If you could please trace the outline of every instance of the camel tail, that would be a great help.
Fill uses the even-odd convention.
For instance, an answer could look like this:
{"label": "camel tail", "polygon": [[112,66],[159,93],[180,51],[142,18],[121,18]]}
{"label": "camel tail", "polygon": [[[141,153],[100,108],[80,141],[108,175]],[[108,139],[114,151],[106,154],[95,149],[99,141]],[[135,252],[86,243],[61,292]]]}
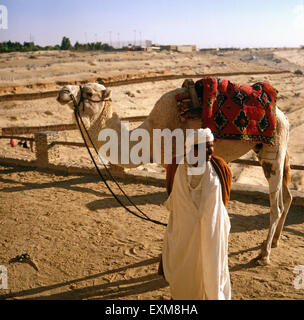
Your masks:
{"label": "camel tail", "polygon": [[291,179],[291,173],[289,161],[289,155],[287,151],[286,152],[284,164],[283,178],[283,182],[286,187],[287,186]]}

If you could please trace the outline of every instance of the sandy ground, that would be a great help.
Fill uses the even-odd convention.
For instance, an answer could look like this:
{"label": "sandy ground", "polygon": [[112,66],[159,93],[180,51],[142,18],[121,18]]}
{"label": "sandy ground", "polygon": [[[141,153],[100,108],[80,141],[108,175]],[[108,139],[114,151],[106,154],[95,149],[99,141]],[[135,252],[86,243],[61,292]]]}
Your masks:
{"label": "sandy ground", "polygon": [[[7,266],[9,289],[0,291],[0,299],[143,299],[154,300],[171,299],[168,285],[157,273],[158,259],[162,246],[164,227],[150,223],[133,216],[120,207],[96,177],[73,175],[65,176],[12,167],[0,167],[1,199],[2,206],[0,218],[0,264]],[[297,275],[292,272],[297,265],[304,265],[304,223],[303,209],[299,207],[292,207],[287,219],[280,247],[272,249],[271,264],[265,267],[257,266],[253,260],[258,254],[261,242],[265,239],[268,227],[268,203],[258,199],[239,198],[229,201],[228,210],[232,226],[229,244],[229,262],[232,285],[232,299],[304,299],[304,291],[295,289],[294,282]],[[149,184],[143,184],[135,181],[124,179],[121,184],[124,189],[146,214],[157,220],[166,222],[169,214],[162,205],[166,198],[164,186]],[[38,272],[28,264],[16,263],[8,264],[8,260],[22,253],[29,253],[38,267]]]}
{"label": "sandy ground", "polygon": [[[126,76],[130,77],[135,74],[142,73],[149,75],[188,74],[198,74],[214,72],[228,72],[232,69],[240,71],[252,70],[247,60],[252,58],[244,56],[243,61],[238,57],[234,58],[234,52],[229,54],[225,53],[212,54],[208,53],[193,53],[183,54],[165,51],[161,52],[130,52],[114,53],[84,52],[80,53],[67,51],[66,52],[47,51],[43,52],[17,53],[1,54],[0,61],[0,89],[2,93],[27,92],[36,88],[47,89],[63,81],[69,81],[93,79],[98,77],[118,79]],[[273,66],[267,67],[267,62],[261,65],[255,66],[255,71],[270,70]]]}
{"label": "sandy ground", "polygon": [[[0,186],[0,265],[8,266],[9,290],[0,290],[0,298],[77,299],[170,299],[170,293],[166,282],[156,274],[158,257],[161,251],[164,228],[135,218],[119,206],[96,177],[77,175],[58,175],[16,167],[1,167]],[[244,84],[250,84],[262,80],[270,81],[279,91],[278,106],[287,114],[291,127],[289,149],[292,164],[303,164],[304,137],[304,89],[303,76],[294,75],[295,70],[304,70],[303,50],[248,50],[227,52],[183,54],[166,52],[160,53],[141,53],[135,52],[115,54],[56,52],[10,54],[0,55],[0,94],[60,89],[58,82],[91,79],[99,77],[115,78],[128,74],[194,74],[224,72],[287,70],[292,72],[278,75],[257,75],[227,76],[229,80]],[[303,299],[304,291],[294,289],[294,266],[304,265],[303,254],[304,217],[302,208],[292,207],[287,219],[280,247],[272,250],[271,265],[264,267],[256,266],[252,259],[257,256],[260,245],[267,235],[269,203],[258,199],[237,198],[230,201],[228,209],[232,225],[229,254],[233,299]],[[41,125],[71,123],[71,111],[57,103],[54,97],[40,100],[0,102],[0,127]],[[181,85],[183,80],[173,80],[112,87],[114,109],[121,116],[148,115],[154,104],[162,94]],[[144,184],[125,178],[122,183],[126,192],[152,218],[166,222],[169,214],[161,204],[167,199],[163,185]],[[267,185],[260,167],[240,167],[234,164],[232,168],[235,182],[262,185]],[[60,157],[57,163],[92,166],[85,149],[60,147]],[[11,149],[7,140],[0,139],[0,156],[28,159],[34,159],[36,154],[19,146]],[[39,267],[38,272],[26,264],[8,264],[9,259],[25,252],[29,253]],[[300,171],[293,171],[291,188],[304,191],[304,174]],[[60,140],[81,141],[78,131],[60,132]],[[163,169],[153,164],[138,169],[163,175]],[[255,158],[250,152],[245,158]]]}

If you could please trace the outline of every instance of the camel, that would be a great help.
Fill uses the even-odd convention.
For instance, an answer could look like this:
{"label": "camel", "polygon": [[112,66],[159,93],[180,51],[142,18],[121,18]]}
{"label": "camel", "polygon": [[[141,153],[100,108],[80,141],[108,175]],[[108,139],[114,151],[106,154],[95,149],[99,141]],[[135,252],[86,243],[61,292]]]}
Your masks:
{"label": "camel", "polygon": [[[292,197],[291,193],[288,187],[288,183],[290,179],[290,167],[287,147],[289,132],[289,122],[281,110],[277,106],[276,111],[276,119],[275,145],[259,144],[252,142],[238,140],[216,139],[214,147],[214,153],[222,158],[228,163],[243,156],[252,149],[256,152],[257,156],[269,185],[270,211],[270,222],[268,234],[266,240],[262,243],[260,253],[256,260],[260,265],[267,265],[270,261],[271,247],[277,247],[287,214],[291,205]],[[122,124],[117,114],[112,110],[111,91],[100,84],[96,83],[90,83],[82,86],[70,85],[64,86],[59,92],[57,99],[62,105],[68,104],[74,110],[72,95],[76,102],[80,102],[79,111],[90,136],[97,150],[106,142],[98,140],[98,135],[101,129],[110,128],[116,131],[119,138]],[[175,95],[185,93],[186,88],[182,87],[169,91],[161,96],[144,122],[134,129],[129,131],[130,135],[140,129],[146,129],[153,138],[152,129],[163,129],[167,128],[171,130],[178,128],[185,130],[189,128],[197,129],[201,127],[201,120],[188,120],[182,123],[178,116]],[[118,165],[127,168],[139,166],[141,164],[126,164],[118,163]],[[153,161],[153,140],[150,144],[151,150],[151,164]],[[118,151],[119,155],[123,146],[120,145],[120,139],[118,139]],[[137,143],[130,141],[129,149]],[[161,164],[165,167],[162,156]]]}

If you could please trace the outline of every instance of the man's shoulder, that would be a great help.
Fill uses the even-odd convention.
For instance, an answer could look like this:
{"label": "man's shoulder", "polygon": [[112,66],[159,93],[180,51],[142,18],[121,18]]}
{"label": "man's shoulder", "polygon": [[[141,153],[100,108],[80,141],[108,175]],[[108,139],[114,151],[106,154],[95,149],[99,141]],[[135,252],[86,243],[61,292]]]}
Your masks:
{"label": "man's shoulder", "polygon": [[228,165],[226,161],[222,158],[218,156],[214,155],[212,155],[212,157],[213,161],[225,167],[227,166],[228,168]]}
{"label": "man's shoulder", "polygon": [[218,156],[213,155],[212,157],[212,161],[211,161],[213,165],[214,166],[218,167],[220,170],[228,172],[226,173],[230,175],[231,175],[231,171],[226,161],[222,158]]}
{"label": "man's shoulder", "polygon": [[214,168],[217,173],[222,185],[222,189],[223,199],[224,205],[227,206],[227,203],[230,197],[230,192],[232,180],[232,174],[230,169],[228,165],[224,159],[220,157],[216,156],[212,156],[211,161],[212,164]]}

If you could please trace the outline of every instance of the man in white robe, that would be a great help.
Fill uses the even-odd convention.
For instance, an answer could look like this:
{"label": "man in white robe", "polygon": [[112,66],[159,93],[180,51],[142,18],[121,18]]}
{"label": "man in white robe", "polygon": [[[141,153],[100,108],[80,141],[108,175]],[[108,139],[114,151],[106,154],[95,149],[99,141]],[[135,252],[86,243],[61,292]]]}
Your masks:
{"label": "man in white robe", "polygon": [[[168,199],[165,204],[166,208],[170,211],[170,216],[164,239],[164,243],[162,255],[162,263],[165,279],[169,282],[172,298],[176,300],[231,300],[231,291],[228,264],[228,238],[230,230],[230,222],[223,198],[225,191],[222,178],[212,161],[213,145],[213,136],[210,129],[205,129],[206,139],[206,169],[201,175],[188,175],[189,164],[179,164],[175,172],[172,190]],[[231,184],[231,171],[222,158],[216,157],[220,162],[220,167],[224,167],[226,177],[230,175],[229,195]]]}

